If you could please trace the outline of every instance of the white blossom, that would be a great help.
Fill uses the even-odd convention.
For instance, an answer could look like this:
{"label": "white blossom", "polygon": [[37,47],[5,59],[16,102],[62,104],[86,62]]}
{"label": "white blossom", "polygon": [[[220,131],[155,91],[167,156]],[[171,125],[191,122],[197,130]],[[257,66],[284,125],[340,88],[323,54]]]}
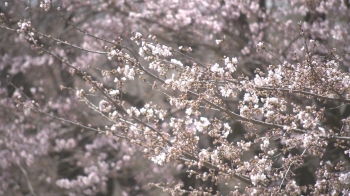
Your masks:
{"label": "white blossom", "polygon": [[218,46],[223,40],[215,40],[215,42]]}
{"label": "white blossom", "polygon": [[247,102],[258,103],[259,99],[258,101],[258,96],[254,93],[245,93],[244,97],[244,101]]}
{"label": "white blossom", "polygon": [[197,131],[202,132],[204,129],[205,128],[209,125],[210,125],[210,124],[209,120],[205,117],[201,117],[199,121],[195,121],[195,122],[194,124],[197,130]]}
{"label": "white blossom", "polygon": [[112,108],[112,107],[107,101],[103,100],[101,100],[99,104],[99,110],[103,112],[109,112]]}
{"label": "white blossom", "polygon": [[111,95],[115,95],[119,94],[119,90],[113,90],[108,93]]}
{"label": "white blossom", "polygon": [[187,108],[185,113],[188,115],[191,115],[192,113],[192,108]]}
{"label": "white blossom", "polygon": [[56,185],[61,188],[70,189],[71,188],[71,184],[69,180],[67,179],[60,179],[56,181]]}
{"label": "white blossom", "polygon": [[201,160],[208,161],[210,157],[210,155],[207,150],[204,149],[203,148],[199,154],[199,159]]}
{"label": "white blossom", "polygon": [[263,144],[260,145],[261,149],[263,150],[267,150],[267,149],[269,145],[269,140],[270,139],[266,138],[263,140]]}
{"label": "white blossom", "polygon": [[264,49],[264,43],[263,42],[259,42],[256,46],[257,48],[257,52],[259,52]]}
{"label": "white blossom", "polygon": [[183,64],[179,61],[175,59],[171,59],[171,62],[181,67],[183,67]]}
{"label": "white blossom", "polygon": [[253,185],[256,185],[260,182],[265,180],[266,179],[266,175],[262,173],[256,173],[258,174],[254,174],[250,176],[251,181]]}
{"label": "white blossom", "polygon": [[223,74],[224,72],[223,68],[221,68],[220,69],[219,64],[215,63],[211,68],[210,70],[213,72],[220,73],[218,74]]}
{"label": "white blossom", "polygon": [[83,98],[84,97],[84,93],[83,89],[78,90],[76,92],[76,96],[80,98]]}
{"label": "white blossom", "polygon": [[152,161],[157,164],[162,165],[163,165],[166,159],[166,154],[163,152],[161,153],[156,156],[151,158],[151,162]]}
{"label": "white blossom", "polygon": [[124,70],[124,72],[123,72],[126,77],[130,80],[134,80],[135,72],[133,68],[129,68],[131,67],[129,65],[125,65]]}
{"label": "white blossom", "polygon": [[346,184],[350,184],[350,172],[346,172],[348,173],[342,173],[338,176],[340,177],[338,178],[341,183]]}
{"label": "white blossom", "polygon": [[224,97],[229,97],[233,92],[232,88],[227,87],[227,86],[223,87],[219,87],[221,95]]}

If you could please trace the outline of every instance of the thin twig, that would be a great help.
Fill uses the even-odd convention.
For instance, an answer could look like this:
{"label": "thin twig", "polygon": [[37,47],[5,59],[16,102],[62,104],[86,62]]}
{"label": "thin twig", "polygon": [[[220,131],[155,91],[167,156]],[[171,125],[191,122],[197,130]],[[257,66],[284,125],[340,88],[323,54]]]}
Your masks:
{"label": "thin twig", "polygon": [[18,166],[25,177],[27,185],[31,194],[34,196],[37,196],[37,194],[35,193],[31,183],[28,175],[26,171],[21,165],[20,163],[17,163],[17,167]]}
{"label": "thin twig", "polygon": [[[279,188],[281,190],[282,187],[285,179],[287,175],[290,170],[291,166],[293,165],[295,161],[293,161],[289,166],[283,178]],[[306,149],[304,149],[303,153],[300,155],[303,156],[306,151]]]}

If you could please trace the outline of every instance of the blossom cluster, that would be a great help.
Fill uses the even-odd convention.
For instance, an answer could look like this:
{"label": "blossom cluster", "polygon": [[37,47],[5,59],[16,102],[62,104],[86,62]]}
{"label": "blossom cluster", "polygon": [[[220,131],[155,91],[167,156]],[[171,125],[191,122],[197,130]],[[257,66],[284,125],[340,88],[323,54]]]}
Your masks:
{"label": "blossom cluster", "polygon": [[0,135],[0,169],[0,194],[13,194],[49,195],[56,191],[60,194],[73,195],[281,195],[344,195],[349,193],[350,111],[349,36],[348,17],[350,13],[350,5],[346,1],[294,0],[289,2],[185,0],[172,1],[164,0],[134,1],[93,1],[65,0],[59,2],[47,0],[26,5],[6,3],[4,13],[0,13],[0,20],[6,43],[0,50],[7,52],[0,61],[0,126],[3,131]]}

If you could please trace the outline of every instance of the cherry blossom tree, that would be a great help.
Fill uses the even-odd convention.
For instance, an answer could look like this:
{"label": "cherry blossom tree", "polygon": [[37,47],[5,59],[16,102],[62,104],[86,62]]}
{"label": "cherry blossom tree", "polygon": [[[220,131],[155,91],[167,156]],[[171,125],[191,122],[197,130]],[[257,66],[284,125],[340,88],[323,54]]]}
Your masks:
{"label": "cherry blossom tree", "polygon": [[1,134],[0,193],[4,195],[189,195],[324,195],[346,195],[350,193],[350,122],[350,113],[349,34],[350,3],[346,0],[292,0],[284,2],[269,0],[197,0],[73,1],[61,0],[29,1],[11,0],[0,5],[1,52],[0,67]]}

